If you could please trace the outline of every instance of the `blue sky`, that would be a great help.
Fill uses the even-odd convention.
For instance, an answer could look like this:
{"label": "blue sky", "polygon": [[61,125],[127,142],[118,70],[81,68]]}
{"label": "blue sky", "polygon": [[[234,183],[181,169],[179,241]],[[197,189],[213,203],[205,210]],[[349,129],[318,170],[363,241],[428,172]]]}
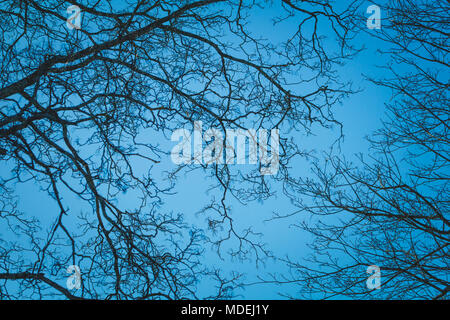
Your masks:
{"label": "blue sky", "polygon": [[[376,52],[385,45],[368,33],[362,33],[354,40],[356,44],[364,44],[367,48],[340,69],[339,73],[344,79],[353,81],[354,86],[362,91],[351,96],[340,106],[335,107],[336,118],[342,122],[345,138],[342,144],[342,153],[349,157],[356,153],[368,153],[368,144],[363,138],[381,126],[384,110],[384,103],[390,99],[390,92],[375,86],[364,78],[363,74],[382,76],[382,71],[376,66],[385,64],[387,59]],[[250,226],[263,234],[261,240],[267,243],[270,250],[282,257],[288,255],[292,258],[301,260],[308,251],[306,244],[312,239],[291,225],[306,217],[295,216],[288,219],[266,222],[275,212],[287,214],[296,210],[281,192],[280,186],[274,186],[278,196],[262,202],[254,202],[243,205],[229,198],[229,203],[233,210],[232,215],[240,229]],[[194,171],[179,178],[176,190],[177,194],[166,201],[164,210],[183,213],[188,223],[194,225],[205,226],[205,217],[197,214],[215,192],[207,192],[211,183],[201,171]],[[16,193],[21,197],[19,209],[40,218],[43,223],[50,227],[58,213],[57,207],[33,181],[17,185]],[[288,271],[282,263],[270,260],[256,268],[254,261],[239,262],[231,260],[226,255],[222,261],[217,257],[212,248],[206,247],[203,259],[206,265],[217,266],[228,272],[236,269],[246,274],[246,283],[256,282],[258,276],[266,277],[268,273],[282,274]],[[307,136],[301,132],[287,133],[280,130],[280,135],[292,135],[302,148],[315,148],[319,153],[328,150],[337,135],[336,131],[322,129],[315,132],[316,136]],[[295,286],[277,286],[269,284],[256,284],[235,291],[242,299],[280,299],[279,292],[295,294]],[[270,19],[279,8],[275,4],[272,11],[266,10],[250,18],[249,27],[255,34],[259,33],[274,42],[279,41],[280,29],[273,29]],[[89,208],[80,204],[79,200],[67,193],[63,197],[72,212],[78,213]],[[292,175],[303,176],[310,172],[306,161],[292,169]],[[202,282],[199,287],[199,295],[206,294],[211,291],[211,282]],[[175,143],[162,136],[152,137],[150,139],[160,139],[161,145],[167,147],[168,151]],[[162,172],[172,166],[169,155],[155,172]],[[120,200],[124,206],[133,205],[133,195],[129,195]],[[0,230],[2,238],[8,237],[9,231],[3,226]],[[9,170],[2,164],[2,170]],[[285,25],[287,31],[290,25]]]}
{"label": "blue sky", "polygon": [[[341,146],[341,153],[350,158],[357,153],[368,153],[369,143],[363,138],[380,127],[384,112],[384,103],[390,99],[390,91],[379,87],[366,80],[363,74],[369,75],[382,76],[381,70],[377,67],[386,63],[387,59],[376,51],[384,48],[385,44],[374,37],[369,33],[360,33],[355,40],[356,44],[363,45],[367,48],[344,65],[339,71],[339,75],[346,80],[353,81],[354,87],[361,90],[350,97],[340,106],[335,107],[335,115],[338,120],[342,121],[345,138]],[[307,243],[311,241],[311,237],[292,225],[308,217],[297,215],[291,218],[272,221],[265,221],[273,216],[273,212],[287,214],[296,210],[276,185],[277,196],[261,203],[255,202],[245,206],[231,200],[233,217],[241,227],[252,226],[263,235],[262,239],[277,256],[301,260],[308,252]],[[184,180],[179,180],[176,190],[178,190],[177,201],[167,205],[177,211],[184,212],[195,223],[201,223],[202,219],[195,214],[200,209],[207,198],[204,194],[209,185],[202,174],[189,174]],[[220,261],[212,249],[206,248],[206,257],[207,264],[219,266],[224,269],[238,270],[246,274],[246,283],[258,282],[258,277],[268,278],[268,273],[279,275],[285,274],[288,270],[283,264],[269,259],[266,263],[255,268],[254,261],[247,262],[231,261],[226,257]],[[269,284],[254,284],[236,292],[244,299],[278,299],[282,298],[279,293],[289,293],[295,296],[296,285],[277,285]],[[329,130],[321,129],[314,132],[316,136],[306,136],[303,132],[287,133],[280,130],[280,137],[284,134],[293,135],[301,147],[308,149],[316,149],[318,153],[322,151],[328,151],[337,134],[336,130]],[[271,23],[271,16],[276,15],[277,5],[274,5],[274,9],[270,11],[266,10],[250,18],[249,28],[255,33],[265,37],[276,43],[280,38],[280,27],[274,29]],[[303,162],[293,169],[292,175],[303,176],[308,175],[309,171],[308,162]],[[199,287],[205,291],[209,290],[210,283],[204,283]],[[286,32],[290,26],[286,25]],[[367,2],[367,7],[372,3]]]}

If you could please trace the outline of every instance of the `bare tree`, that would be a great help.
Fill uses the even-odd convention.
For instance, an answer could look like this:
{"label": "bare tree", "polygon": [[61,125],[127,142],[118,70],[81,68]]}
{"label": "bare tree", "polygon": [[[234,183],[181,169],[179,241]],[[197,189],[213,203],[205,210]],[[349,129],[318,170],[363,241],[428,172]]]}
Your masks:
{"label": "bare tree", "polygon": [[[318,161],[314,167],[314,177],[296,181],[290,185],[297,193],[299,209],[313,215],[312,222],[304,220],[299,225],[313,234],[315,239],[308,260],[303,262],[286,259],[293,272],[292,276],[273,280],[300,284],[301,295],[326,298],[336,297],[402,299],[447,299],[450,288],[449,249],[449,156],[450,146],[448,121],[450,108],[448,93],[449,79],[448,50],[449,28],[448,13],[450,8],[447,1],[392,1],[380,6],[383,14],[382,29],[370,34],[385,41],[390,50],[382,52],[391,56],[391,63],[384,67],[385,78],[371,78],[374,83],[392,90],[391,102],[386,103],[387,115],[382,128],[369,138],[372,153],[367,158],[360,155],[355,163],[333,153],[324,161]],[[379,266],[381,273],[381,289],[366,285],[369,275],[365,272],[370,265]]]}
{"label": "bare tree", "polygon": [[[238,241],[231,255],[259,259],[270,254],[250,227],[244,232],[236,228],[237,220],[227,206],[227,198],[232,197],[244,202],[271,196],[269,178],[262,176],[257,168],[249,173],[241,173],[227,165],[181,165],[160,177],[162,162],[169,153],[160,143],[176,129],[201,121],[218,130],[252,128],[310,130],[315,123],[327,127],[340,124],[333,118],[331,107],[350,92],[347,85],[340,82],[332,67],[355,52],[347,43],[352,34],[347,26],[355,8],[353,4],[337,13],[328,1],[283,1],[279,25],[290,18],[298,26],[280,45],[252,36],[245,25],[252,12],[268,6],[268,2],[229,0],[96,1],[46,1],[19,0],[0,2],[1,71],[0,76],[0,144],[2,172],[0,183],[1,192],[0,295],[1,299],[65,297],[70,298],[143,299],[166,299],[197,298],[195,287],[202,278],[209,277],[217,281],[217,290],[210,298],[230,298],[239,274],[224,277],[220,272],[202,264],[202,251],[211,242],[220,254],[222,244],[228,240]],[[176,198],[171,193],[180,174],[197,168],[214,179],[215,197],[202,211],[210,229],[197,229],[184,222],[183,213],[168,213],[163,204]],[[59,208],[57,212],[47,212],[46,217],[20,211],[20,201],[26,201],[16,188],[27,181],[40,187]],[[290,159],[303,155],[292,140],[280,139],[280,171],[271,181],[287,180]],[[71,291],[65,287],[67,265],[80,265],[82,284],[80,291]],[[67,10],[68,5],[76,5],[82,13],[80,28],[67,28]],[[54,221],[50,230],[43,227],[42,219]],[[332,41],[331,49],[326,49],[325,41]],[[337,39],[324,40],[328,33]]]}

